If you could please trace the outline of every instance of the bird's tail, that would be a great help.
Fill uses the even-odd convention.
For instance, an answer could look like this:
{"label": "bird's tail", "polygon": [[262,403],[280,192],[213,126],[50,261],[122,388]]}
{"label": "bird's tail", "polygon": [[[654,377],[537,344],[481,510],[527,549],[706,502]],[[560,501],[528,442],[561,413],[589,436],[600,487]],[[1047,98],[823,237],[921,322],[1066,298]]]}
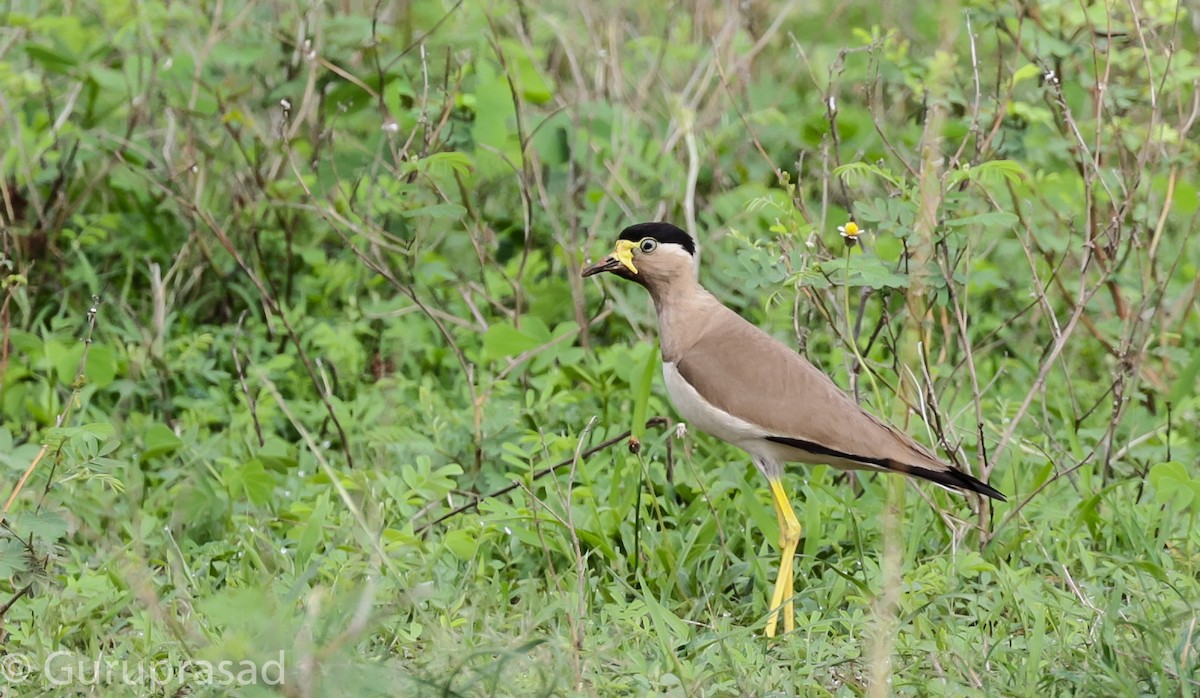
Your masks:
{"label": "bird's tail", "polygon": [[932,482],[953,491],[977,493],[999,501],[1007,501],[1004,494],[987,484],[969,474],[952,467],[948,467],[944,470],[936,470],[910,465],[889,459],[884,462],[884,466],[887,470],[902,473]]}

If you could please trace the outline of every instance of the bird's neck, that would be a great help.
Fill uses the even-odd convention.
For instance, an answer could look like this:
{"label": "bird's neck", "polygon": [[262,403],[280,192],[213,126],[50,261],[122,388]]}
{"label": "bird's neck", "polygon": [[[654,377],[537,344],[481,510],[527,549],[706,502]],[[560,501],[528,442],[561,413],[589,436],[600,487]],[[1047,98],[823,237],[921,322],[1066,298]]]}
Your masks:
{"label": "bird's neck", "polygon": [[716,298],[698,283],[693,280],[686,284],[677,284],[657,292],[652,288],[651,294],[655,304],[658,319],[660,342],[664,361],[674,361],[700,338],[707,331],[710,319],[725,308]]}

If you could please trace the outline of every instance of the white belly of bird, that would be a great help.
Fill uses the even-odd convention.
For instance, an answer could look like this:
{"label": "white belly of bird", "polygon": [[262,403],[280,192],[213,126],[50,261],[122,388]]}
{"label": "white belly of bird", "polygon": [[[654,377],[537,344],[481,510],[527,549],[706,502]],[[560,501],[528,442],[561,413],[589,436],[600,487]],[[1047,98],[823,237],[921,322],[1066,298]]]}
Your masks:
{"label": "white belly of bird", "polygon": [[755,448],[766,434],[762,429],[751,424],[716,407],[703,398],[681,375],[673,362],[663,362],[663,375],[668,394],[677,411],[688,425],[717,438],[747,450],[753,454],[760,449]]}

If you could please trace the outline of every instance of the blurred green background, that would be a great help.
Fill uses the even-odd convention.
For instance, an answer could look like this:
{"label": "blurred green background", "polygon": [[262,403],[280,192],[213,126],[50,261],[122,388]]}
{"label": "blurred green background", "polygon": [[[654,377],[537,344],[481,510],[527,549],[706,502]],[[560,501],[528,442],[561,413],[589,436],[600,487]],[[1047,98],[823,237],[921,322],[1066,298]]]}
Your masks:
{"label": "blurred green background", "polygon": [[[1197,473],[1200,248],[1190,240],[1198,212],[1196,35],[1188,8],[1167,1],[898,3],[399,1],[12,2],[0,8],[0,222],[0,462],[5,480],[0,562],[0,647],[33,663],[29,676],[0,678],[15,695],[58,692],[47,656],[189,667],[159,681],[73,680],[76,695],[1104,695],[1200,695],[1200,477]],[[761,635],[778,534],[763,483],[741,451],[646,419],[673,415],[659,379],[653,309],[639,287],[578,278],[585,260],[605,254],[625,224],[671,219],[701,241],[704,281],[723,301],[807,355],[864,403],[1010,495],[993,508],[928,487],[798,465],[786,479],[805,530],[798,558],[798,631],[769,643]],[[285,682],[217,686],[196,662],[276,660],[284,652]],[[853,218],[868,233],[849,251],[836,229]]]}

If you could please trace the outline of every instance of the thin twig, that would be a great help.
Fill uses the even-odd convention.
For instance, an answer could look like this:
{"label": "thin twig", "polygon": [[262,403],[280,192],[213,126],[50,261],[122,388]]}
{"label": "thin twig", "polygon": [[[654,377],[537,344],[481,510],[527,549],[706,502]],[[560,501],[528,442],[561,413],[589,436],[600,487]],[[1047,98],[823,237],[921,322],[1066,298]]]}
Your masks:
{"label": "thin twig", "polygon": [[[87,312],[86,321],[86,330],[83,342],[83,349],[72,385],[72,392],[63,409],[56,418],[55,429],[61,428],[66,422],[74,406],[78,400],[80,391],[85,384],[85,374],[89,350],[92,343],[96,320],[101,299],[97,296],[93,296],[92,303]],[[15,500],[24,487],[28,479],[43,459],[50,448],[50,442],[45,442],[19,480],[0,511],[0,523],[3,523]]]}
{"label": "thin twig", "polygon": [[[535,481],[560,469],[576,462],[577,458],[585,459],[593,455],[627,439],[632,435],[632,430],[628,430],[617,436],[609,439],[579,454],[574,455],[534,473],[530,481]],[[414,533],[419,534],[436,525],[467,511],[478,507],[481,501],[495,498],[513,491],[523,486],[521,481],[515,481],[509,485],[477,498],[452,510],[440,517],[415,529]],[[648,428],[664,427],[670,424],[670,420],[662,416],[655,416],[648,419],[645,425]]]}

